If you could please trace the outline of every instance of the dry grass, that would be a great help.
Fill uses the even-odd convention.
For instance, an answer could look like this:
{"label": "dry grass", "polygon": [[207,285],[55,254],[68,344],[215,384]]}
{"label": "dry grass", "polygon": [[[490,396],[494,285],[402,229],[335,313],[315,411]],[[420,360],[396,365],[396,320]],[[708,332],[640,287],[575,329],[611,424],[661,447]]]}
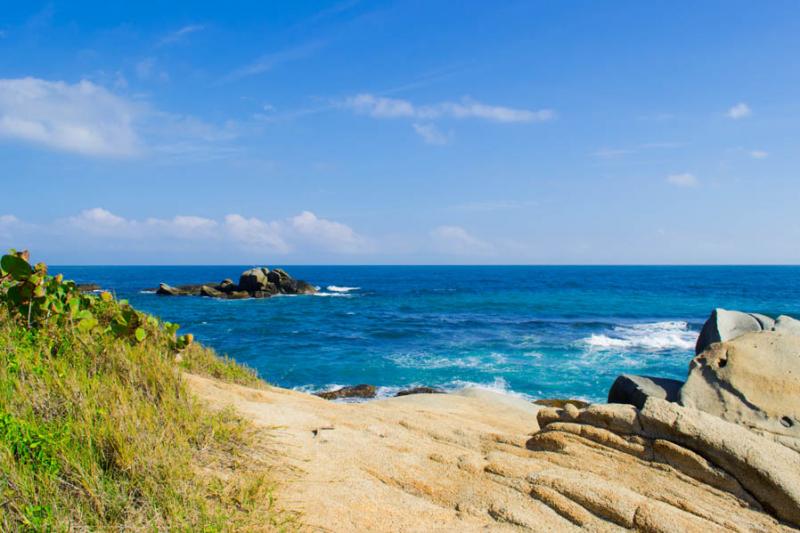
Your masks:
{"label": "dry grass", "polygon": [[82,335],[63,328],[31,331],[13,322],[4,309],[0,309],[0,528],[4,531],[99,531],[177,530],[182,531],[253,531],[294,529],[293,520],[275,510],[269,472],[259,457],[266,441],[231,409],[212,413],[190,396],[181,380],[181,368],[237,383],[252,385],[260,383],[253,372],[200,346],[191,345],[183,352],[179,366],[167,335],[151,335],[142,343],[131,343],[100,332]]}

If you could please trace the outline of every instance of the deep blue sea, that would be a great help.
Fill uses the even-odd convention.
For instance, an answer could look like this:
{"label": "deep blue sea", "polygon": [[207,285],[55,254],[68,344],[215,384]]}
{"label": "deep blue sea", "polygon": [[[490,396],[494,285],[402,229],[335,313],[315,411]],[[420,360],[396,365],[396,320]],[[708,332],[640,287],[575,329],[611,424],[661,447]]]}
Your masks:
{"label": "deep blue sea", "polygon": [[378,385],[381,395],[392,395],[401,388],[424,385],[453,389],[472,384],[537,398],[568,396],[602,401],[615,377],[623,372],[684,379],[701,325],[714,307],[800,316],[800,267],[692,267],[446,266],[283,266],[291,275],[321,287],[315,296],[282,296],[261,300],[228,301],[194,297],[162,297],[145,291],[163,282],[174,285],[235,279],[247,266],[114,267],[102,266],[80,267],[50,267],[77,281],[98,283],[139,308],[179,324],[202,342],[256,369],[265,380],[280,386],[314,391],[363,382]]}

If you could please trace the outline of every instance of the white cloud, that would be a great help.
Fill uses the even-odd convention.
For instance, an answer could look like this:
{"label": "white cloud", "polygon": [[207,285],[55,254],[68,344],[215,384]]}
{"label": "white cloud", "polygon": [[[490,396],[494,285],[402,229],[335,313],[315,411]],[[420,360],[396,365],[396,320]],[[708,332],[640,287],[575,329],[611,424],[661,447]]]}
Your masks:
{"label": "white cloud", "polygon": [[752,111],[746,103],[742,102],[735,105],[728,110],[726,114],[728,117],[735,120],[748,117],[752,115]]}
{"label": "white cloud", "polygon": [[493,248],[490,244],[483,241],[473,236],[463,228],[459,226],[447,225],[443,225],[438,227],[431,231],[430,235],[438,251],[451,254],[462,255],[481,255],[491,252]]}
{"label": "white cloud", "polygon": [[[316,249],[337,253],[360,253],[368,250],[368,241],[345,224],[322,218],[309,211],[281,220],[268,221],[253,217],[248,218],[238,214],[229,214],[221,221],[203,217],[180,215],[169,218],[148,218],[143,221],[125,218],[100,207],[96,207],[41,228],[46,232],[62,235],[66,238],[84,238],[88,235],[96,239],[107,239],[118,244],[124,241],[136,242],[140,246],[156,248],[170,244],[186,246],[193,242],[195,249],[199,246],[220,249],[228,245],[251,252],[286,254],[298,250]],[[0,217],[0,230],[5,226],[4,217]],[[8,218],[9,224],[17,219]]]}
{"label": "white cloud", "polygon": [[418,106],[406,100],[377,96],[367,93],[362,93],[347,99],[343,102],[342,106],[355,112],[377,118],[412,118],[426,120],[441,118],[452,118],[457,119],[476,118],[500,123],[533,122],[546,121],[555,118],[555,114],[552,110],[544,109],[536,111],[484,104],[465,97],[461,102],[445,102],[432,105]]}
{"label": "white cloud", "polygon": [[435,124],[429,123],[414,123],[413,127],[416,133],[423,139],[425,143],[433,145],[447,145],[450,141],[450,135],[446,134],[438,129]]}
{"label": "white cloud", "polygon": [[225,216],[225,232],[247,249],[262,249],[266,251],[273,251],[279,253],[287,253],[292,249],[282,236],[283,230],[281,224],[274,222],[266,222],[254,217],[246,218],[237,214],[233,214]]}
{"label": "white cloud", "polygon": [[684,173],[680,174],[675,174],[667,176],[666,181],[670,184],[679,187],[696,187],[699,183],[695,176],[689,173]]}
{"label": "white cloud", "polygon": [[168,34],[157,43],[157,46],[162,46],[180,41],[187,36],[205,29],[205,25],[191,24],[193,25],[188,25]]}
{"label": "white cloud", "polygon": [[42,145],[60,150],[95,156],[128,156],[139,152],[141,145],[133,125],[139,111],[135,105],[97,85],[86,80],[73,84],[58,81],[54,82],[29,77],[17,79],[0,79],[0,136]]}
{"label": "white cloud", "polygon": [[316,243],[324,249],[335,252],[350,253],[364,251],[366,247],[366,241],[347,225],[337,222],[319,218],[313,212],[305,211],[290,219],[291,227],[297,234]]}
{"label": "white cloud", "polygon": [[764,159],[768,157],[768,152],[761,150],[754,150],[749,152],[749,154],[752,158],[757,159]]}

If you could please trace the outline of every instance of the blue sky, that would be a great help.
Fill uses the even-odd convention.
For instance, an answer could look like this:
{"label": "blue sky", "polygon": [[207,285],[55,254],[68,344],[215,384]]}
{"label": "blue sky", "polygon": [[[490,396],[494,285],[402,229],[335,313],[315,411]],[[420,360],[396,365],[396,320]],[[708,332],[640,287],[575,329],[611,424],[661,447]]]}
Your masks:
{"label": "blue sky", "polygon": [[306,263],[570,263],[800,263],[800,4],[794,1],[521,2],[351,1],[330,2],[174,2],[3,2],[0,14],[0,246],[29,246],[38,258],[61,264]]}

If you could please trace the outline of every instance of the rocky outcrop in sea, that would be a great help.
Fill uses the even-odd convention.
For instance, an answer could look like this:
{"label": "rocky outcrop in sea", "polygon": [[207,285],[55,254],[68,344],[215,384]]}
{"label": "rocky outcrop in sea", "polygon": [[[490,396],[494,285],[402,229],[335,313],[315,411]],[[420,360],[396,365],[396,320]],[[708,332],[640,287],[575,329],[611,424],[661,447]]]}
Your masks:
{"label": "rocky outcrop in sea", "polygon": [[271,270],[265,267],[259,267],[247,270],[240,275],[238,283],[234,283],[232,279],[226,279],[219,283],[214,283],[172,286],[162,282],[155,292],[159,295],[166,296],[198,296],[229,299],[260,298],[265,298],[280,294],[294,295],[299,294],[313,294],[317,292],[317,288],[305,281],[295,279],[282,269],[278,268]]}

